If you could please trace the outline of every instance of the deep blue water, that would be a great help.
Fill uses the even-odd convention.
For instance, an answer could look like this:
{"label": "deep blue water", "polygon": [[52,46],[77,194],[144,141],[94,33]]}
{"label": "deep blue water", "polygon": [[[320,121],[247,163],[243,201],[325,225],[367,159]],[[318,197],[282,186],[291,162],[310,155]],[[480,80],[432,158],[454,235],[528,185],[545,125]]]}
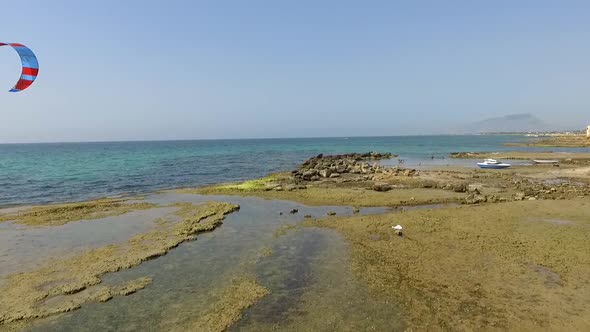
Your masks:
{"label": "deep blue water", "polygon": [[104,196],[150,192],[159,189],[192,186],[240,180],[263,176],[270,172],[289,170],[307,158],[322,153],[338,153],[374,151],[395,153],[408,158],[416,159],[446,156],[453,151],[498,151],[516,148],[503,147],[503,143],[525,139],[522,137],[504,136],[404,136],[400,137],[367,137],[335,138],[218,140],[136,142],[21,144],[0,145],[0,206],[85,200]]}

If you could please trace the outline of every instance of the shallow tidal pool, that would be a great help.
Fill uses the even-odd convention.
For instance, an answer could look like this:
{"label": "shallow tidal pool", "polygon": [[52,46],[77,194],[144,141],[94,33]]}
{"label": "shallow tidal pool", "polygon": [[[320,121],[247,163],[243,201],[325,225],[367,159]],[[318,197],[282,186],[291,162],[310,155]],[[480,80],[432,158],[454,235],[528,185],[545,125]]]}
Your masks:
{"label": "shallow tidal pool", "polygon": [[[230,196],[209,196],[165,193],[146,197],[146,201],[162,205],[179,202],[199,203],[214,200],[240,204],[240,210],[227,216],[222,226],[212,232],[199,235],[196,241],[185,242],[165,255],[145,262],[135,267],[104,276],[103,285],[117,284],[142,277],[150,277],[153,281],[149,286],[132,295],[116,297],[106,303],[87,303],[77,310],[36,322],[29,331],[84,331],[187,330],[210,313],[228,311],[230,316],[237,314],[228,309],[235,303],[223,303],[223,295],[235,279],[249,278],[268,290],[268,294],[240,312],[240,317],[223,317],[233,322],[226,328],[231,331],[300,330],[376,330],[403,330],[404,324],[394,299],[372,294],[353,276],[349,262],[349,248],[339,234],[332,230],[296,226],[307,215],[317,218],[328,218],[328,212],[334,212],[340,216],[353,214],[353,208],[337,206],[311,207],[292,202]],[[362,215],[387,212],[387,208],[367,208],[359,210]],[[296,208],[298,213],[289,213]]]}

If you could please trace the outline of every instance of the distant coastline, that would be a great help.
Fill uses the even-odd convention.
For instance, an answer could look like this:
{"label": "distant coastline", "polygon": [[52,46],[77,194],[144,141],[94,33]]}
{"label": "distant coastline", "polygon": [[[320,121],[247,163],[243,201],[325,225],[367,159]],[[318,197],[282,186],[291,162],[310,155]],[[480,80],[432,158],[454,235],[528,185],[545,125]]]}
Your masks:
{"label": "distant coastline", "polygon": [[524,142],[506,143],[505,146],[514,146],[537,147],[552,147],[579,148],[590,147],[590,138],[588,138],[584,135],[574,134],[558,135],[560,134],[553,134],[549,135],[539,136],[534,136],[530,142]]}
{"label": "distant coastline", "polygon": [[298,137],[268,137],[220,138],[213,138],[159,139],[116,140],[103,140],[81,141],[43,141],[39,142],[35,141],[15,142],[0,142],[0,145],[26,145],[45,144],[49,145],[56,144],[91,144],[114,143],[146,143],[169,142],[198,142],[237,141],[257,141],[280,140],[304,140],[327,139],[352,139],[365,138],[369,139],[374,138],[394,138],[417,137],[441,137],[464,136],[473,136],[492,135],[499,136],[526,135],[526,133],[428,133],[424,134],[398,135],[363,135],[357,136],[353,135],[343,136],[320,136]]}

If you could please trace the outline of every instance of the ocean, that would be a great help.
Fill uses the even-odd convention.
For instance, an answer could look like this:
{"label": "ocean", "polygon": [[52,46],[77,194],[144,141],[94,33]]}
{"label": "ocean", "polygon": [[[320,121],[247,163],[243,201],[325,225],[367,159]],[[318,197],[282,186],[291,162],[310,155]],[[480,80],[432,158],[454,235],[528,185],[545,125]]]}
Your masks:
{"label": "ocean", "polygon": [[0,206],[7,206],[77,201],[109,196],[149,193],[161,189],[196,186],[249,179],[263,176],[271,172],[290,170],[306,159],[320,153],[326,154],[373,151],[398,153],[401,158],[415,161],[446,158],[450,152],[516,150],[514,149],[539,150],[543,149],[506,147],[504,143],[525,140],[518,136],[409,136],[330,138],[268,139],[170,141],[19,144],[0,144]]}

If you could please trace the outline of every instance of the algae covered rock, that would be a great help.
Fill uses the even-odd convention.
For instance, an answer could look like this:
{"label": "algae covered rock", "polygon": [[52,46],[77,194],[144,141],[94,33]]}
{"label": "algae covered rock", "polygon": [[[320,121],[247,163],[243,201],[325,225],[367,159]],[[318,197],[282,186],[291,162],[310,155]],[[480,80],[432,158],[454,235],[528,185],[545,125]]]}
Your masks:
{"label": "algae covered rock", "polygon": [[471,193],[465,198],[464,202],[467,204],[476,204],[483,203],[487,202],[487,197],[478,193]]}
{"label": "algae covered rock", "polygon": [[452,190],[455,192],[466,192],[468,189],[468,185],[465,183],[460,183],[452,185]]}
{"label": "algae covered rock", "polygon": [[393,187],[389,184],[385,183],[375,183],[372,188],[375,191],[381,192],[385,192],[391,190],[392,188]]}

